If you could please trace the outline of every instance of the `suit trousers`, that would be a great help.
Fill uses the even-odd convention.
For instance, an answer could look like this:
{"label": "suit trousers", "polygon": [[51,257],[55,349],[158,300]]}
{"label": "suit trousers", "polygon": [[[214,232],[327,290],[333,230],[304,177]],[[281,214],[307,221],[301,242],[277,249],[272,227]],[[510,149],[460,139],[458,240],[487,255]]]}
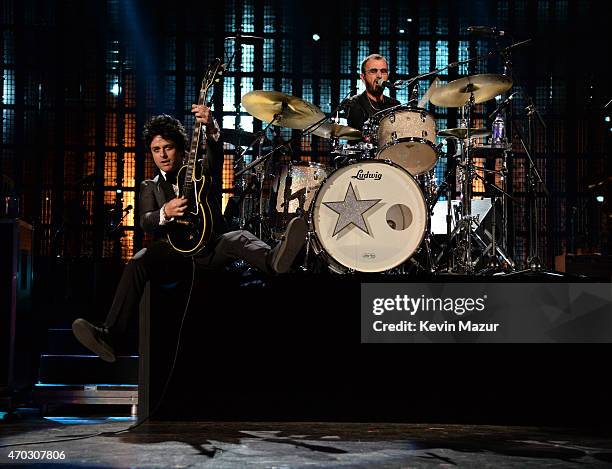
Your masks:
{"label": "suit trousers", "polygon": [[[157,285],[170,287],[181,281],[190,277],[192,270],[192,260],[175,251],[166,241],[157,241],[147,248],[140,250],[128,263],[125,268],[116,291],[114,299],[104,324],[112,337],[125,333],[130,318],[137,310],[147,282],[151,280]],[[248,231],[239,230],[223,234],[217,238],[212,247],[208,249],[194,259],[196,269],[205,271],[221,269],[235,260],[243,260],[265,273],[273,273],[268,264],[271,250],[270,246]]]}

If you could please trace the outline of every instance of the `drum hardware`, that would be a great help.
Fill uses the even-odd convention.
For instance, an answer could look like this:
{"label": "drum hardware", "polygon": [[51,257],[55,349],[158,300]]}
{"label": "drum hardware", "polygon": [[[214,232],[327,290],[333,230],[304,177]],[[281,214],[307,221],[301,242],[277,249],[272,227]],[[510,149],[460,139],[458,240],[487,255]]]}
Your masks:
{"label": "drum hardware", "polygon": [[[440,79],[436,76],[423,96],[418,102],[416,105],[416,107],[424,109],[430,98],[431,92],[440,85]],[[417,92],[417,96],[418,98],[418,94]]]}
{"label": "drum hardware", "polygon": [[[538,183],[547,197],[551,197],[548,189],[544,183],[532,156],[535,150],[536,117],[545,133],[547,128],[541,114],[537,109],[531,96],[526,93],[524,86],[519,86],[518,91],[523,97],[527,103],[525,109],[527,117],[528,133],[527,145],[519,125],[513,125],[512,129],[518,137],[527,157],[528,165],[526,176],[528,206],[529,232],[528,240],[529,250],[526,269],[519,271],[514,271],[505,275],[511,275],[529,272],[536,272],[540,274],[557,276],[562,274],[554,272],[545,271],[539,253],[539,241],[538,231],[539,227],[536,192]],[[496,41],[498,52],[504,60],[505,73],[511,77],[514,82],[518,82],[514,74],[510,53],[512,48],[523,44],[527,41],[501,49],[498,42]],[[507,98],[502,104],[510,102],[516,93]],[[512,112],[512,107],[508,107],[509,111]]]}
{"label": "drum hardware", "polygon": [[[259,140],[260,135],[255,133],[246,131],[239,127],[235,129],[221,129],[223,137],[223,142],[231,144],[237,147],[244,146],[248,142],[255,140],[253,139]],[[262,144],[263,142],[268,140],[265,137],[261,141]]]}
{"label": "drum hardware", "polygon": [[[491,198],[492,204],[491,210],[492,210],[491,240],[491,244],[484,249],[482,253],[483,258],[488,253],[485,268],[478,274],[485,275],[493,274],[504,270],[504,269],[497,255],[498,254],[503,258],[506,265],[510,268],[514,268],[514,262],[507,256],[505,252],[496,245],[496,240],[497,236],[496,229],[496,198],[493,194]],[[480,238],[476,232],[475,236],[479,238],[481,242],[484,243]]]}
{"label": "drum hardware", "polygon": [[354,144],[346,144],[340,145],[332,139],[332,151],[329,153],[334,156],[334,161],[337,166],[353,163],[360,160],[371,159],[373,158],[373,153],[375,149],[375,145],[369,142],[358,142]]}
{"label": "drum hardware", "polygon": [[524,270],[513,272],[507,275],[535,272],[542,274],[556,276],[561,274],[545,271],[539,253],[539,228],[537,204],[537,187],[539,184],[546,196],[550,198],[550,192],[543,181],[532,156],[532,152],[535,148],[535,122],[534,115],[537,116],[544,129],[546,129],[545,124],[540,114],[537,110],[531,98],[523,93],[529,104],[525,109],[527,113],[528,129],[528,139],[529,145],[526,144],[523,134],[518,125],[513,126],[513,129],[516,133],[527,157],[528,167],[526,174],[527,197],[528,201],[528,219],[529,231],[528,242],[529,252],[527,260],[527,265]]}
{"label": "drum hardware", "polygon": [[[437,135],[455,138],[459,143],[459,161],[457,165],[459,169],[462,189],[461,218],[448,238],[445,245],[437,259],[437,263],[448,250],[454,238],[457,244],[457,249],[453,252],[459,256],[453,256],[454,263],[461,273],[473,275],[476,263],[472,257],[473,245],[474,226],[478,226],[478,219],[472,216],[472,187],[474,178],[479,177],[484,180],[476,171],[471,155],[473,132],[481,136],[487,134],[488,130],[471,127],[472,112],[477,100],[476,93],[481,102],[495,90],[499,89],[500,84],[496,89],[493,85],[502,80],[493,79],[489,76],[474,76],[474,78],[468,77],[460,79],[438,88],[432,92],[431,100],[433,104],[442,105],[463,103],[462,116],[462,127],[442,131]],[[450,222],[450,199],[446,224]],[[463,93],[469,93],[469,98],[466,105]],[[451,227],[447,226],[447,233]]]}
{"label": "drum hardware", "polygon": [[[240,229],[244,229],[246,225],[255,221],[257,225],[256,235],[261,238],[264,236],[264,222],[265,214],[263,210],[264,206],[263,195],[263,184],[265,177],[266,167],[258,165],[251,165],[252,163],[235,173],[235,177],[239,185],[245,186],[245,181],[243,176],[249,169],[256,168],[255,172],[250,175],[256,179],[257,196],[251,199],[259,198],[257,207],[250,207],[253,213],[256,209],[259,214],[247,217],[244,197],[239,199],[241,219],[240,220]],[[287,104],[283,102],[279,113],[273,115],[272,119],[262,131],[251,135],[255,137],[248,146],[241,151],[240,145],[236,145],[238,157],[234,165],[235,170],[241,166],[248,151],[256,145],[258,149],[258,156],[255,161],[263,162],[262,155],[262,146],[267,139],[265,135],[270,127],[282,117],[283,113],[287,111]],[[249,133],[240,129],[235,134],[239,143],[240,138]]]}

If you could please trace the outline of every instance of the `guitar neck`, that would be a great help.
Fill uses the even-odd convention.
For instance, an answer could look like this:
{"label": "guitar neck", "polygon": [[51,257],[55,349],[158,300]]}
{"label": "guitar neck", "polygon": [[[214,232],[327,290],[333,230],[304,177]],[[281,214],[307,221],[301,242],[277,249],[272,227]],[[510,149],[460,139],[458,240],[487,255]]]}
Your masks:
{"label": "guitar neck", "polygon": [[[189,152],[185,177],[185,193],[187,193],[187,189],[192,189],[195,171],[195,167],[197,160],[198,150],[200,146],[200,142],[203,141],[205,146],[205,139],[202,131],[205,125],[196,121],[194,124]],[[199,94],[198,105],[201,105],[205,103],[206,95],[206,89],[202,87]]]}

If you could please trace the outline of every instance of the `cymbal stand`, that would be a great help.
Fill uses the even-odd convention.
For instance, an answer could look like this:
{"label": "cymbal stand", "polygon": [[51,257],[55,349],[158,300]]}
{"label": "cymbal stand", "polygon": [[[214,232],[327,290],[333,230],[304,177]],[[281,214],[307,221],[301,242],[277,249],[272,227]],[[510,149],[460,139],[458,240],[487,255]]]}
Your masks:
{"label": "cymbal stand", "polygon": [[462,159],[459,166],[462,170],[462,188],[461,219],[459,223],[460,229],[460,240],[459,244],[462,245],[460,251],[461,258],[458,264],[463,273],[470,275],[474,273],[474,264],[472,258],[472,225],[474,221],[471,210],[472,188],[472,183],[475,171],[471,159],[471,143],[472,111],[475,105],[475,100],[473,90],[470,93],[470,98],[467,107],[467,132],[466,137],[461,154]]}
{"label": "cymbal stand", "polygon": [[539,255],[539,245],[537,197],[536,197],[538,183],[542,187],[546,195],[551,196],[541,177],[533,158],[532,153],[535,148],[535,123],[534,116],[537,116],[544,128],[546,127],[531,98],[527,97],[529,104],[526,108],[528,120],[528,127],[529,149],[526,144],[521,131],[518,126],[514,126],[528,160],[527,183],[528,202],[529,236],[529,255],[527,259],[527,270],[542,272],[543,264]]}

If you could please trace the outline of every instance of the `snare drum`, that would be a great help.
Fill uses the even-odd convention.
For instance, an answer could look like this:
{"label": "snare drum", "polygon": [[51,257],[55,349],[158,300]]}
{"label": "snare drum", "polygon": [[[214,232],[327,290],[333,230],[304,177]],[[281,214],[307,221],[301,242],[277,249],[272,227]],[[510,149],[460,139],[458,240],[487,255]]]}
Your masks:
{"label": "snare drum", "polygon": [[316,193],[310,216],[317,250],[323,253],[330,266],[353,270],[364,272],[380,272],[394,268],[409,259],[421,244],[426,229],[428,216],[424,197],[415,179],[404,169],[392,163],[374,160],[365,160],[337,169],[324,182]]}
{"label": "snare drum", "polygon": [[402,106],[398,106],[381,112],[377,120],[377,141],[379,148],[376,158],[389,160],[401,166],[415,176],[431,170],[435,165],[437,160],[436,137],[436,125],[434,117],[425,109]]}

